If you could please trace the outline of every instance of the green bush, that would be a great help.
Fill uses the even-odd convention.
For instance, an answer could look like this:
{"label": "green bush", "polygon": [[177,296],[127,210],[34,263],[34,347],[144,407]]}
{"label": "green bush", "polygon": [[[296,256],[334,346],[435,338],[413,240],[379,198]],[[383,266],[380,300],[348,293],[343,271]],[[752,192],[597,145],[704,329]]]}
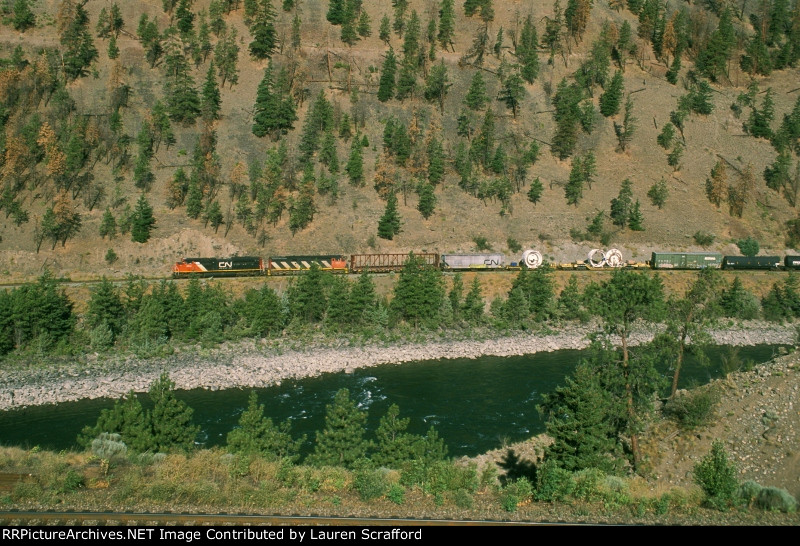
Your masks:
{"label": "green bush", "polygon": [[386,479],[385,472],[381,470],[364,469],[356,472],[353,486],[363,501],[367,501],[381,497],[386,494],[389,489],[389,485]]}
{"label": "green bush", "polygon": [[754,504],[756,507],[764,510],[785,512],[786,513],[791,513],[796,511],[798,506],[797,500],[785,489],[773,487],[765,487],[760,490],[756,496]]}
{"label": "green bush", "polygon": [[474,501],[472,493],[464,489],[459,489],[454,492],[453,497],[453,503],[459,508],[465,509],[469,509],[473,507]]}
{"label": "green bush", "polygon": [[64,476],[62,481],[58,488],[58,492],[63,493],[68,493],[73,492],[85,486],[85,480],[83,476],[70,468]]}
{"label": "green bush", "polygon": [[582,499],[590,502],[601,500],[606,497],[604,487],[606,475],[602,470],[595,468],[588,468],[579,471],[573,474],[575,486],[573,493],[574,498]]}
{"label": "green bush", "polygon": [[549,502],[562,501],[566,499],[571,495],[575,488],[575,483],[570,472],[557,466],[555,462],[551,461],[546,461],[538,468],[537,477],[537,484],[536,491],[534,496],[535,500]]}
{"label": "green bush", "polygon": [[516,239],[512,237],[508,237],[507,240],[507,245],[509,250],[513,253],[518,253],[522,250],[522,246]]}
{"label": "green bush", "polygon": [[694,240],[697,245],[705,247],[709,246],[713,243],[715,239],[714,235],[704,231],[697,231],[693,236]]}
{"label": "green bush", "polygon": [[119,434],[103,432],[91,442],[91,450],[93,454],[101,458],[110,460],[116,458],[124,458],[127,453],[127,447],[125,443],[121,441],[121,437]]}
{"label": "green bush", "polygon": [[720,399],[719,393],[716,389],[710,388],[678,394],[667,402],[664,408],[664,412],[666,416],[672,419],[681,427],[687,429],[693,429],[708,424],[714,413],[715,408]]}
{"label": "green bush", "polygon": [[763,488],[761,485],[754,481],[749,480],[742,483],[738,489],[737,496],[745,505],[750,506],[754,503],[757,496]]}
{"label": "green bush", "polygon": [[751,237],[747,237],[747,238],[739,240],[736,243],[741,253],[745,256],[756,256],[760,250],[760,246],[757,240]]}
{"label": "green bush", "polygon": [[391,485],[386,495],[389,500],[394,503],[401,506],[404,502],[405,493],[405,489],[399,484],[396,483]]}
{"label": "green bush", "polygon": [[720,510],[727,510],[734,500],[739,487],[736,477],[736,469],[734,464],[728,460],[728,456],[721,441],[714,441],[711,452],[694,467],[694,480],[700,486],[707,496],[707,501],[710,506]]}
{"label": "green bush", "polygon": [[473,241],[478,251],[482,251],[491,250],[491,246],[488,242],[486,238],[482,236],[474,236]]}

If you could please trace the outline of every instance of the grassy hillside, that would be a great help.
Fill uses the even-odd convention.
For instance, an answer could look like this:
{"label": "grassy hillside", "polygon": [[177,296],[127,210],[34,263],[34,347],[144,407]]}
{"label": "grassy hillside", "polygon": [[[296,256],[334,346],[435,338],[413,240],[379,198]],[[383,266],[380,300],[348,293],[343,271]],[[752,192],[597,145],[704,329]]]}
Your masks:
{"label": "grassy hillside", "polygon": [[[328,1],[271,2],[277,41],[271,60],[276,76],[286,68],[287,88],[298,117],[286,135],[255,136],[252,130],[257,93],[269,61],[252,57],[249,48],[262,15],[247,12],[260,3],[197,0],[193,2],[119,2],[122,29],[98,32],[98,20],[113,9],[110,1],[87,1],[85,28],[98,55],[76,73],[70,62],[70,28],[76,29],[76,2],[28,1],[36,23],[23,30],[13,2],[3,2],[0,87],[3,208],[0,221],[2,277],[9,280],[35,277],[45,267],[73,277],[128,273],[164,276],[173,262],[189,255],[437,251],[475,252],[475,238],[484,238],[493,250],[516,255],[514,242],[559,261],[582,259],[593,246],[619,246],[626,259],[645,259],[650,250],[699,249],[692,235],[700,231],[716,235],[710,248],[738,254],[733,241],[750,236],[761,242],[762,252],[782,254],[786,249],[786,223],[798,215],[784,195],[799,184],[796,134],[783,149],[788,174],[774,190],[767,187],[762,173],[777,160],[780,144],[744,132],[752,120],[747,98],[737,101],[753,81],[757,114],[770,88],[775,111],[769,128],[776,133],[798,99],[798,69],[787,65],[766,75],[744,71],[740,62],[757,27],[772,29],[765,46],[777,60],[790,58],[800,24],[798,3],[773,2],[729,11],[734,35],[720,69],[709,68],[703,51],[713,51],[724,1],[690,5],[672,0],[648,19],[649,2],[594,2],[583,27],[579,2],[563,2],[564,15],[552,62],[544,37],[556,20],[553,4],[516,1],[494,2],[493,20],[465,16],[464,2],[455,1],[455,30],[450,47],[442,48],[437,27],[430,59],[429,20],[439,17],[440,2],[409,1],[404,16],[407,32],[381,40],[379,29],[384,14],[394,23],[398,15],[389,2],[361,2],[371,33],[348,45],[342,41],[342,26],[328,22]],[[221,98],[219,119],[186,121],[180,109],[170,112],[174,144],[168,145],[164,136],[145,163],[153,178],[136,171],[156,101],[170,104],[165,81],[178,81],[170,52],[185,59],[193,87],[201,94],[212,60]],[[580,85],[581,108],[595,107],[590,134],[578,128],[574,151],[559,158],[549,147],[558,137],[554,100],[560,82],[572,83],[601,63],[609,55],[605,87],[620,68],[625,89],[618,114],[606,118],[599,111],[603,85]],[[405,99],[377,100],[383,63],[390,46],[403,67],[409,24],[415,13],[419,21],[419,53],[411,59],[417,88]],[[304,162],[301,141],[312,106],[322,96],[329,107],[340,171],[333,175],[321,162],[319,149]],[[656,142],[681,98],[704,81],[710,81],[710,114],[690,113],[674,139],[686,147],[677,166],[668,165],[668,152]],[[506,82],[519,70],[523,28],[528,15],[538,34],[538,73],[532,83],[524,82],[516,111],[498,98]],[[491,159],[502,145],[505,164],[473,162],[471,176],[462,177],[456,170],[459,142],[468,148],[479,138],[488,107],[495,114]],[[727,183],[736,190],[749,166],[753,175],[740,216],[732,213],[725,198],[717,208],[706,196],[706,181],[716,163],[725,164]],[[441,141],[445,159],[445,173],[434,189],[436,205],[427,220],[418,209],[417,181],[429,178],[429,141]],[[633,200],[640,200],[644,232],[612,224],[611,202],[626,177],[632,181]],[[376,170],[398,195],[402,230],[392,241],[378,237],[378,223],[386,204],[374,187]],[[143,194],[152,209],[156,224],[147,243],[134,242],[121,228]],[[576,161],[593,152],[597,171],[576,204],[568,204],[564,191]],[[407,126],[412,141],[408,159],[384,158],[384,130],[390,118]],[[675,58],[659,29],[683,17],[686,41],[675,85],[666,80]],[[365,137],[363,186],[352,185],[344,168],[356,134]],[[165,53],[152,62],[137,28],[143,15],[154,22]],[[81,220],[68,236],[47,236],[47,209]],[[476,73],[482,74],[488,100],[485,108],[472,111],[463,102]],[[180,168],[198,183],[201,209],[196,219],[187,215],[189,183],[172,182]],[[446,93],[425,99],[426,79],[442,62],[447,71]],[[624,101],[630,96],[635,130],[624,152],[613,124],[624,125]],[[313,199],[314,218],[305,226],[290,214],[292,202],[298,208],[304,195]],[[209,34],[210,52],[202,55],[201,27],[220,7],[222,24]],[[224,62],[220,43],[237,46],[235,69],[223,79],[218,70]],[[270,149],[285,145],[286,156],[271,178],[264,167]],[[652,204],[646,194],[662,178],[670,192],[662,209]],[[106,210],[116,219],[116,238],[100,237],[100,227]],[[590,220],[604,210],[604,230],[581,242]],[[488,43],[481,64],[470,52],[484,28]],[[613,60],[625,22],[632,30],[631,43]],[[544,189],[536,205],[526,195],[537,177]],[[458,118],[465,113],[471,133],[460,137]],[[523,158],[534,141],[540,150],[535,162]],[[349,116],[350,139],[339,135],[343,116]],[[113,35],[120,54],[111,60],[107,49]],[[110,247],[120,259],[110,265],[105,258]],[[299,42],[293,40],[294,20],[299,20]],[[657,56],[651,38],[655,35],[662,51]],[[270,222],[269,212],[286,208]],[[638,32],[655,20],[655,30]]]}

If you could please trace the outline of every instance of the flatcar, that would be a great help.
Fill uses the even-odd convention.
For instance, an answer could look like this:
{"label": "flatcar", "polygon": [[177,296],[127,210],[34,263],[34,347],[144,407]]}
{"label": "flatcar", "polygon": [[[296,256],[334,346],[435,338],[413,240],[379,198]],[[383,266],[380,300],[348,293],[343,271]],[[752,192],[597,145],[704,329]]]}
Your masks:
{"label": "flatcar", "polygon": [[777,270],[781,269],[781,258],[778,256],[723,256],[722,269],[729,270]]}
{"label": "flatcar", "polygon": [[720,269],[722,261],[722,255],[718,253],[690,252],[653,252],[651,259],[650,264],[653,269],[702,269],[709,268]]}
{"label": "flatcar", "polygon": [[200,277],[243,276],[264,274],[264,264],[262,258],[250,256],[215,258],[185,258],[180,262],[175,263],[173,267],[173,277],[177,278]]}

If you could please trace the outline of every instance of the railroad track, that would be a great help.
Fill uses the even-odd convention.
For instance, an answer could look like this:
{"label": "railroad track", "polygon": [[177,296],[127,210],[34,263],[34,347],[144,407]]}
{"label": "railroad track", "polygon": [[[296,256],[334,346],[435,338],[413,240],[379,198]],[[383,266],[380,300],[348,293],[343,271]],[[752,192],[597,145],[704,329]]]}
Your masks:
{"label": "railroad track", "polygon": [[154,513],[112,512],[55,512],[1,511],[0,516],[0,526],[58,525],[73,526],[169,526],[173,525],[200,526],[246,525],[255,526],[312,526],[403,527],[459,526],[519,526],[544,525],[544,523],[494,520],[459,520],[437,519],[379,518],[287,515],[235,514]]}

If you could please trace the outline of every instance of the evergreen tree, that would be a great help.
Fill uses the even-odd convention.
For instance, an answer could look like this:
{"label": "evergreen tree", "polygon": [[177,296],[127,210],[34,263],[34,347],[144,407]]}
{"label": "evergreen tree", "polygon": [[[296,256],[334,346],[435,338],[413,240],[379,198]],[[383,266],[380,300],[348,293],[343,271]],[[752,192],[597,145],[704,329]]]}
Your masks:
{"label": "evergreen tree", "polygon": [[624,152],[633,140],[633,136],[635,132],[637,119],[633,114],[633,102],[629,95],[625,104],[625,112],[622,125],[614,122],[614,130],[618,140],[619,150]]}
{"label": "evergreen tree", "polygon": [[521,102],[526,95],[526,91],[524,87],[523,78],[516,72],[509,75],[504,82],[497,100],[504,102],[508,108],[512,110],[513,116],[515,118]]}
{"label": "evergreen tree", "polygon": [[478,323],[482,320],[484,311],[484,302],[480,283],[477,277],[474,277],[470,287],[470,291],[466,295],[463,305],[463,314],[465,319],[472,323]]}
{"label": "evergreen tree", "polygon": [[326,17],[329,22],[334,25],[342,25],[345,17],[345,4],[346,0],[329,0],[329,5]]}
{"label": "evergreen tree", "polygon": [[224,221],[224,219],[219,202],[215,200],[208,202],[204,214],[204,219],[207,225],[209,223],[216,233],[219,227]]}
{"label": "evergreen tree", "polygon": [[309,463],[320,466],[336,466],[348,468],[353,468],[356,462],[365,457],[371,443],[364,438],[367,413],[360,411],[354,402],[350,398],[348,389],[341,389],[337,393],[332,404],[326,407],[325,428],[316,432],[316,442],[314,451],[309,457]]}
{"label": "evergreen tree", "polygon": [[417,187],[417,192],[419,196],[418,210],[426,220],[433,214],[436,203],[436,198],[434,194],[434,188],[432,184],[421,181]]}
{"label": "evergreen tree", "polygon": [[624,228],[628,224],[633,205],[633,200],[632,183],[629,179],[625,179],[622,183],[618,197],[611,199],[611,209],[610,214],[613,224]]}
{"label": "evergreen tree", "polygon": [[121,399],[117,400],[112,408],[102,410],[94,427],[85,426],[78,437],[78,443],[86,447],[91,446],[92,441],[102,433],[119,434],[122,442],[131,450],[142,452],[150,449],[150,432],[147,425],[145,413],[135,393],[131,391]]}
{"label": "evergreen tree", "polygon": [[253,134],[262,138],[268,134],[277,135],[285,134],[292,129],[297,117],[293,100],[284,87],[285,79],[282,71],[281,76],[276,83],[272,63],[270,62],[258,87],[254,115]]}
{"label": "evergreen tree", "polygon": [[745,130],[756,138],[772,139],[773,135],[771,124],[774,118],[774,101],[772,87],[767,89],[760,110],[753,105],[747,124],[745,124]]}
{"label": "evergreen tree", "polygon": [[212,60],[209,66],[205,82],[202,90],[202,94],[200,106],[200,111],[203,118],[206,122],[210,122],[219,118],[219,114],[221,105],[221,97],[214,73],[214,64]]}
{"label": "evergreen tree", "polygon": [[639,200],[637,199],[633,206],[629,217],[628,224],[629,228],[633,231],[644,231],[643,223],[643,214],[641,213]]}
{"label": "evergreen tree", "polygon": [[583,188],[584,178],[582,166],[582,160],[579,158],[574,158],[568,182],[565,188],[565,196],[569,205],[577,205],[582,197],[583,195]]}
{"label": "evergreen tree", "polygon": [[546,420],[546,429],[548,434],[554,441],[546,450],[545,459],[570,472],[591,468],[596,468],[606,472],[614,472],[620,469],[622,447],[616,437],[616,432],[611,417],[614,411],[612,398],[603,386],[601,379],[599,357],[594,358],[580,363],[571,377],[566,378],[566,385],[556,388],[554,392],[544,395],[543,403],[537,408]]}
{"label": "evergreen tree", "polygon": [[188,63],[182,51],[175,51],[168,56],[166,60],[169,72],[164,85],[164,92],[167,109],[171,120],[186,124],[192,124],[200,113],[200,98],[195,87],[195,82],[190,73]]}
{"label": "evergreen tree", "polygon": [[464,103],[472,110],[480,110],[484,108],[488,101],[488,96],[485,83],[480,70],[477,70],[473,76],[470,87],[464,99]]}
{"label": "evergreen tree", "polygon": [[239,48],[237,44],[237,33],[235,29],[232,29],[219,40],[215,49],[215,58],[219,76],[221,79],[221,85],[223,88],[226,82],[230,83],[230,87],[238,83],[238,60]]}
{"label": "evergreen tree", "polygon": [[736,41],[734,28],[732,22],[732,14],[730,9],[726,7],[720,15],[720,20],[717,29],[712,33],[706,46],[700,51],[695,62],[695,66],[699,72],[713,81],[715,81],[721,76],[727,76],[728,72],[727,68],[727,64]]}
{"label": "evergreen tree", "polygon": [[534,204],[537,204],[540,200],[543,193],[543,185],[538,176],[532,183],[527,194],[528,200]]}
{"label": "evergreen tree", "polygon": [[709,201],[719,208],[722,202],[726,199],[728,184],[727,172],[724,163],[719,159],[712,169],[710,178],[706,179],[705,189]]}
{"label": "evergreen tree", "polygon": [[394,96],[396,81],[397,64],[394,52],[392,48],[390,48],[385,58],[382,66],[377,97],[379,101],[386,102]]}
{"label": "evergreen tree", "polygon": [[539,73],[538,42],[538,38],[536,29],[533,23],[532,16],[527,15],[520,36],[515,48],[515,55],[520,63],[520,74],[525,81],[531,84],[534,82]]}
{"label": "evergreen tree", "polygon": [[443,146],[441,140],[432,137],[427,147],[428,165],[428,180],[432,186],[436,186],[443,179],[445,171],[445,158]]}
{"label": "evergreen tree", "polygon": [[264,404],[258,404],[258,398],[255,391],[251,391],[248,401],[248,406],[242,414],[238,422],[239,426],[227,434],[227,447],[229,451],[247,454],[257,454],[270,460],[286,459],[293,462],[299,459],[299,453],[300,445],[305,441],[305,436],[297,441],[293,440],[290,434],[291,423],[288,419],[279,425],[275,425],[272,420],[264,415]]}
{"label": "evergreen tree", "polygon": [[413,459],[415,454],[415,443],[420,438],[407,432],[410,418],[399,418],[399,408],[396,404],[392,404],[385,415],[381,418],[376,433],[377,442],[376,449],[371,458],[375,464],[383,467],[399,469],[403,463]]}
{"label": "evergreen tree", "polygon": [[363,160],[361,140],[358,136],[352,141],[351,150],[345,169],[348,175],[351,185],[356,186],[362,186],[364,183]]}
{"label": "evergreen tree", "polygon": [[431,326],[436,326],[442,304],[445,298],[444,280],[441,271],[425,264],[423,260],[411,254],[404,265],[394,289],[394,297],[391,303],[392,309],[402,319],[411,322],[417,327],[421,321]]}
{"label": "evergreen tree", "polygon": [[556,132],[552,139],[551,152],[562,160],[572,155],[577,142],[577,127],[580,117],[580,111],[579,104],[583,94],[575,84],[568,85],[566,79],[562,79],[558,86],[553,102],[555,109],[554,117],[557,124]]}
{"label": "evergreen tree", "polygon": [[437,38],[442,48],[445,50],[449,47],[453,49],[453,39],[455,35],[455,17],[454,0],[442,0],[440,5],[439,16],[439,26]]}
{"label": "evergreen tree", "polygon": [[658,182],[654,183],[648,191],[647,195],[650,199],[652,204],[660,209],[664,206],[669,195],[669,191],[666,182],[663,177]]}
{"label": "evergreen tree", "polygon": [[36,20],[35,14],[30,10],[30,0],[15,0],[11,9],[12,18],[11,16],[12,24],[15,30],[22,32],[35,26]]}
{"label": "evergreen tree", "polygon": [[116,235],[116,221],[114,216],[109,208],[107,208],[104,213],[101,222],[99,233],[104,240],[107,235],[110,239],[114,239]]}
{"label": "evergreen tree", "polygon": [[412,61],[404,61],[401,66],[397,81],[395,98],[399,100],[403,100],[409,97],[413,98],[417,86],[416,75],[416,71]]}
{"label": "evergreen tree", "polygon": [[390,20],[388,16],[384,14],[381,20],[379,28],[379,38],[388,45],[390,40],[391,24]]}
{"label": "evergreen tree", "polygon": [[86,2],[67,1],[61,3],[57,17],[60,36],[60,42],[63,47],[61,54],[64,72],[67,79],[73,80],[86,75],[90,64],[98,58],[98,52],[94,45],[92,37],[89,31],[89,16],[84,6]]}
{"label": "evergreen tree", "polygon": [[317,209],[314,201],[315,185],[316,181],[313,174],[313,168],[310,163],[306,165],[303,181],[298,198],[290,200],[289,213],[289,227],[293,235],[298,231],[302,230],[310,224]]}
{"label": "evergreen tree", "polygon": [[116,36],[112,35],[109,41],[107,52],[109,59],[114,60],[118,58],[120,51],[117,45]]}
{"label": "evergreen tree", "polygon": [[122,303],[119,292],[109,280],[104,276],[99,284],[91,290],[91,294],[85,319],[87,323],[92,329],[104,325],[111,331],[113,344],[113,338],[117,336],[122,330],[125,320],[125,310]]}
{"label": "evergreen tree", "polygon": [[249,45],[250,55],[256,59],[266,59],[271,57],[275,51],[278,45],[278,38],[274,23],[276,18],[276,13],[271,0],[261,0],[257,13],[255,15],[254,21],[250,28],[253,40]]}
{"label": "evergreen tree", "polygon": [[617,70],[610,84],[603,93],[600,98],[600,111],[606,118],[617,114],[620,108],[623,91],[623,84],[622,72]]}
{"label": "evergreen tree", "polygon": [[674,124],[667,122],[663,127],[657,138],[657,142],[660,146],[666,150],[669,149],[672,144],[673,139],[675,135],[674,132]]}
{"label": "evergreen tree", "polygon": [[329,171],[336,174],[339,170],[339,163],[336,145],[336,140],[332,131],[327,131],[324,136],[319,155],[320,162],[328,167]]}
{"label": "evergreen tree", "polygon": [[443,61],[433,67],[429,73],[424,91],[425,100],[438,102],[442,116],[444,113],[444,101],[447,93],[452,84],[448,82],[447,68]]}
{"label": "evergreen tree", "polygon": [[366,321],[368,313],[373,309],[376,300],[375,287],[368,271],[364,270],[352,288],[350,295],[347,302],[347,320],[352,324],[360,324]]}
{"label": "evergreen tree", "polygon": [[378,236],[384,239],[391,240],[401,231],[401,223],[399,213],[397,209],[397,198],[395,193],[391,192],[388,197],[384,213],[378,224]]}
{"label": "evergreen tree", "polygon": [[132,225],[131,234],[133,242],[145,243],[149,240],[151,231],[155,225],[155,220],[153,216],[153,211],[143,193],[137,202],[132,219]]}
{"label": "evergreen tree", "polygon": [[148,393],[154,405],[152,410],[147,413],[147,421],[150,427],[152,445],[148,447],[154,451],[187,450],[192,448],[200,427],[192,424],[193,410],[186,403],[179,400],[174,396],[175,385],[166,372],[150,386]]}

